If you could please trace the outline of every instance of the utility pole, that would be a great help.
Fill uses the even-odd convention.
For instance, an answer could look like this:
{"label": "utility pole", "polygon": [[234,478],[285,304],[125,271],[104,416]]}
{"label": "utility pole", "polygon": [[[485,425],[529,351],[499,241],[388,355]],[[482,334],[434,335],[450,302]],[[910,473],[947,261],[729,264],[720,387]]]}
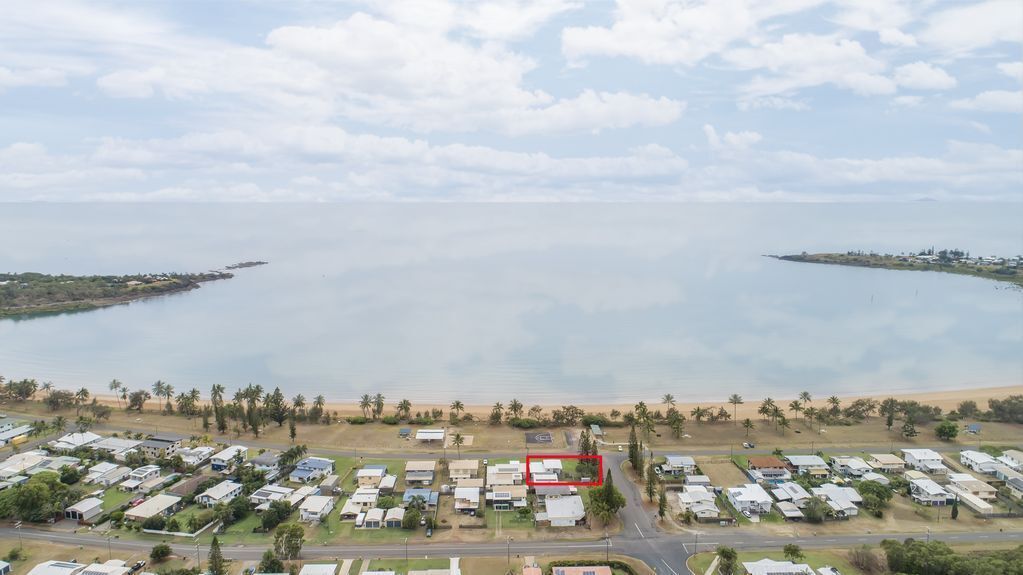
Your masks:
{"label": "utility pole", "polygon": [[609,562],[609,554],[610,540],[608,534],[608,533],[605,529],[605,535],[604,540],[605,538],[606,557],[605,561]]}
{"label": "utility pole", "polygon": [[512,537],[508,537],[507,542],[507,561],[509,565],[511,564],[510,557],[510,545],[513,540],[513,538]]}
{"label": "utility pole", "polygon": [[201,573],[201,566],[200,545],[198,541],[196,543],[196,551],[197,567],[196,565],[197,570]]}
{"label": "utility pole", "polygon": [[408,538],[406,537],[404,541],[405,551],[406,570],[407,570],[409,565],[408,552]]}
{"label": "utility pole", "polygon": [[112,558],[111,540],[111,536],[107,534],[108,550],[108,560],[111,560]]}
{"label": "utility pole", "polygon": [[15,527],[18,533],[19,539],[19,549],[23,549],[23,543],[21,531],[22,525],[22,521],[18,521],[15,525]]}

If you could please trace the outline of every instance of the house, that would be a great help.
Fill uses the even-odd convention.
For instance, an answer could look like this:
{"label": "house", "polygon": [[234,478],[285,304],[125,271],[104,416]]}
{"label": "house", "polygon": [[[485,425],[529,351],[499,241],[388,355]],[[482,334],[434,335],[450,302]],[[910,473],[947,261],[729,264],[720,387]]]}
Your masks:
{"label": "house", "polygon": [[202,505],[208,508],[212,508],[219,503],[227,503],[242,493],[242,484],[234,482],[229,480],[225,480],[208,489],[196,497],[197,504]]}
{"label": "house", "polygon": [[949,489],[955,496],[958,500],[972,510],[981,515],[990,515],[994,513],[994,508],[990,503],[979,497],[970,493],[956,491],[950,487]]}
{"label": "house", "polygon": [[337,563],[321,564],[314,564],[306,563],[299,572],[299,575],[335,575],[337,568]]}
{"label": "house", "polygon": [[1023,479],[1023,473],[1021,471],[1017,471],[1006,465],[999,465],[994,467],[994,474],[997,480],[1008,481],[1014,478]]}
{"label": "house", "polygon": [[842,487],[832,483],[828,483],[818,487],[812,488],[811,492],[816,496],[823,500],[834,512],[837,517],[852,517],[858,515],[858,509],[857,505],[862,503],[862,498],[854,488],[850,487]]}
{"label": "house", "polygon": [[94,433],[86,431],[82,432],[69,433],[56,440],[49,442],[50,447],[55,451],[66,452],[81,448],[86,447],[102,439],[102,437]]}
{"label": "house", "polygon": [[257,511],[262,510],[258,507],[265,505],[267,509],[270,503],[287,499],[294,491],[293,489],[279,485],[267,484],[253,492],[249,497],[249,500],[252,505],[257,506]]}
{"label": "house", "polygon": [[870,466],[876,470],[887,473],[901,473],[905,470],[906,464],[904,460],[893,454],[887,453],[880,453],[876,454],[869,454],[867,462]]}
{"label": "house", "polygon": [[960,460],[961,464],[975,472],[989,474],[994,472],[994,467],[1000,464],[995,458],[988,454],[983,452],[971,450],[964,450],[960,452]]}
{"label": "house", "polygon": [[228,472],[239,462],[244,462],[248,451],[248,447],[237,445],[233,445],[219,452],[211,457],[211,467],[214,471],[223,472]]}
{"label": "house", "polygon": [[21,420],[17,420],[13,418],[4,416],[0,416],[0,433],[8,431],[17,427],[22,424]]}
{"label": "house", "polygon": [[328,496],[314,495],[306,498],[302,503],[299,509],[300,513],[300,521],[307,522],[316,522],[324,520],[334,507],[334,499]]}
{"label": "house", "polygon": [[1023,478],[1016,478],[1014,477],[1005,482],[1010,496],[1018,500],[1023,499]]}
{"label": "house", "polygon": [[318,457],[307,457],[298,462],[289,476],[289,480],[293,482],[303,483],[316,480],[334,472],[334,461],[329,459]]}
{"label": "house", "polygon": [[480,506],[480,491],[478,488],[456,487],[454,490],[454,508],[456,512],[461,512],[466,513],[474,510],[478,510]]}
{"label": "house", "polygon": [[860,479],[864,481],[872,481],[886,486],[890,485],[891,482],[889,478],[879,473],[871,471],[863,474]]}
{"label": "house", "polygon": [[432,485],[436,466],[436,461],[430,460],[414,460],[406,462],[405,469],[405,483],[408,485]]}
{"label": "house", "polygon": [[820,457],[815,455],[791,455],[785,457],[789,469],[801,475],[807,475],[820,478],[829,476],[830,472],[826,462]]}
{"label": "house", "polygon": [[1006,450],[997,459],[1000,463],[1018,471],[1023,469],[1023,451],[1015,450]]}
{"label": "house", "polygon": [[424,510],[432,510],[437,508],[439,497],[438,492],[425,488],[409,488],[404,492],[401,506],[408,508],[413,498],[420,497],[425,504]]}
{"label": "house", "polygon": [[667,455],[665,463],[661,465],[662,472],[674,475],[695,473],[696,465],[694,458],[690,456],[672,455]]}
{"label": "house", "polygon": [[[568,566],[562,567],[553,567],[552,575],[612,575],[613,572],[610,566]],[[524,575],[527,573],[523,570]]]}
{"label": "house", "polygon": [[78,575],[87,565],[81,564],[75,562],[59,561],[49,560],[38,564],[28,571],[27,575]]}
{"label": "house", "polygon": [[829,459],[833,470],[841,474],[849,477],[858,478],[862,477],[865,473],[871,472],[873,468],[860,457],[850,456],[834,456]]}
{"label": "house", "polygon": [[266,451],[249,460],[247,464],[257,471],[263,471],[267,480],[273,480],[280,474],[280,453]]}
{"label": "house", "polygon": [[590,427],[591,434],[596,438],[604,437],[604,433],[600,426],[596,424],[591,424]]}
{"label": "house", "polygon": [[366,511],[362,526],[362,528],[375,529],[379,529],[384,526],[385,510],[378,508],[373,508]]}
{"label": "house", "polygon": [[416,440],[427,442],[438,441],[444,441],[445,431],[442,429],[422,429],[416,431],[415,436]]}
{"label": "house", "polygon": [[404,507],[394,507],[387,510],[384,520],[385,527],[390,528],[401,528],[405,513]]}
{"label": "house", "polygon": [[746,484],[742,486],[730,488],[726,490],[727,497],[729,501],[738,511],[743,512],[747,511],[753,514],[769,513],[772,505],[773,500],[759,484]]}
{"label": "house", "polygon": [[684,485],[690,486],[702,486],[710,488],[712,485],[710,478],[706,475],[697,475],[686,475],[684,481]]}
{"label": "house", "polygon": [[564,497],[548,498],[545,502],[545,512],[535,513],[535,519],[538,526],[548,525],[552,527],[569,527],[584,524],[586,515],[582,498],[577,495]]}
{"label": "house", "polygon": [[794,482],[787,482],[780,484],[771,491],[776,500],[790,502],[797,506],[800,509],[804,508],[812,496],[802,485]]}
{"label": "house", "polygon": [[33,429],[31,425],[22,425],[0,433],[0,448],[9,444],[16,444],[20,443],[29,437]]}
{"label": "house", "polygon": [[774,485],[782,483],[791,479],[791,473],[786,467],[785,463],[775,456],[750,456],[747,460],[747,475],[755,482]]}
{"label": "house", "polygon": [[776,508],[786,521],[798,521],[804,518],[804,515],[798,506],[790,501],[779,501],[774,504]]}
{"label": "house", "polygon": [[535,482],[558,482],[563,471],[563,466],[560,459],[547,459],[529,462],[529,469],[530,479]]}
{"label": "house", "polygon": [[11,571],[11,567],[9,562],[4,561],[0,561],[0,575],[10,575]]}
{"label": "house", "polygon": [[334,495],[338,490],[340,483],[340,476],[332,474],[325,477],[319,484],[319,495]]}
{"label": "house", "polygon": [[108,487],[117,483],[127,477],[130,473],[131,469],[127,467],[108,462],[101,462],[89,468],[86,476],[83,481],[88,484],[96,484],[104,487]]}
{"label": "house", "polygon": [[532,489],[538,501],[542,502],[548,497],[555,497],[576,494],[577,490],[573,486],[565,485],[534,485]]}
{"label": "house", "polygon": [[112,559],[102,563],[94,563],[87,566],[81,571],[81,575],[130,575],[132,569],[122,560],[116,560]]}
{"label": "house", "polygon": [[460,479],[470,479],[479,477],[479,459],[461,459],[451,461],[448,466],[449,475],[452,481],[456,481]]}
{"label": "house", "polygon": [[183,437],[179,435],[167,433],[159,433],[151,436],[141,443],[140,448],[147,458],[154,459],[168,458],[173,456],[180,448]]}
{"label": "house", "polygon": [[215,451],[212,447],[206,446],[200,446],[192,448],[180,448],[176,454],[182,461],[186,466],[199,467],[212,457]]}
{"label": "house", "polygon": [[377,488],[386,474],[386,468],[382,466],[375,466],[359,469],[356,473],[356,482],[359,487]]}
{"label": "house", "polygon": [[527,506],[527,486],[523,485],[502,485],[494,487],[486,493],[486,500],[490,502],[495,510],[510,510],[514,508],[519,508]]}
{"label": "house", "polygon": [[487,487],[502,486],[519,485],[523,483],[526,472],[526,464],[516,460],[506,463],[491,465],[487,467]]}
{"label": "house", "polygon": [[996,488],[968,473],[948,473],[949,485],[949,490],[959,494],[969,493],[983,500],[996,500],[997,492]]}
{"label": "house", "polygon": [[60,473],[65,466],[77,469],[81,463],[81,459],[70,456],[58,456],[46,455],[34,467],[26,472],[30,476],[45,472],[51,472]]}
{"label": "house", "polygon": [[389,494],[393,492],[395,488],[397,480],[397,475],[385,475],[380,482],[379,489],[382,494]]}
{"label": "house", "polygon": [[144,483],[160,476],[160,467],[156,465],[145,465],[131,471],[124,482],[120,484],[120,489],[130,492],[139,490]]}
{"label": "house", "polygon": [[903,449],[902,454],[908,467],[923,472],[933,474],[944,474],[948,472],[947,468],[944,464],[941,455],[930,449]]}
{"label": "house", "polygon": [[108,453],[112,455],[116,461],[124,461],[128,453],[136,452],[141,445],[143,441],[114,437],[100,439],[89,446],[95,451],[100,451]]}
{"label": "house", "polygon": [[95,497],[90,497],[80,501],[73,505],[66,508],[64,514],[65,518],[77,521],[84,524],[92,523],[91,520],[103,514],[102,506],[104,502],[100,499]]}
{"label": "house", "polygon": [[172,485],[166,492],[183,497],[195,494],[201,485],[212,477],[200,474],[185,478]]}
{"label": "house", "polygon": [[130,521],[144,521],[151,517],[159,515],[167,516],[173,514],[180,506],[182,498],[165,494],[158,494],[146,500],[140,504],[125,511],[125,520]]}
{"label": "house", "polygon": [[910,481],[910,494],[913,500],[923,505],[935,506],[948,505],[955,497],[948,492],[934,481],[928,478],[922,479],[914,479]]}
{"label": "house", "polygon": [[715,519],[719,517],[720,512],[715,503],[716,497],[714,493],[703,486],[685,486],[682,492],[677,494],[678,500],[680,507],[683,512],[692,512],[697,518],[704,519]]}
{"label": "house", "polygon": [[743,562],[742,564],[745,574],[750,575],[816,575],[808,564],[796,564],[789,561],[778,561],[766,558],[753,562]]}
{"label": "house", "polygon": [[348,501],[350,503],[359,507],[360,511],[365,511],[376,506],[379,499],[379,489],[368,487],[360,487],[352,494]]}

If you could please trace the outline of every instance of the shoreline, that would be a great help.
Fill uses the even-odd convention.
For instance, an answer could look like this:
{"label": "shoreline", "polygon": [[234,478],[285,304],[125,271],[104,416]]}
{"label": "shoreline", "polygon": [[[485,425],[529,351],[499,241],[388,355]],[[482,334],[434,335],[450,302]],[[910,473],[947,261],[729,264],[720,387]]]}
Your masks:
{"label": "shoreline", "polygon": [[[944,412],[952,411],[961,401],[971,400],[976,401],[980,409],[986,409],[988,399],[1002,399],[1011,395],[1023,395],[1023,384],[997,386],[969,389],[926,391],[906,393],[846,395],[838,395],[844,405],[857,399],[872,398],[879,401],[891,397],[901,401],[914,400],[924,404],[941,407]],[[588,413],[608,413],[614,408],[624,413],[631,411],[635,404],[621,402],[573,403]],[[688,418],[690,410],[696,407],[725,407],[731,414],[733,409],[726,396],[718,402],[691,402],[677,396],[675,406]],[[325,410],[337,413],[341,416],[362,415],[357,401],[339,402],[328,399],[325,403]],[[755,420],[761,417],[756,411],[764,397],[753,398],[743,396],[744,403],[735,409],[737,419],[750,418]],[[438,408],[444,410],[446,416],[453,399],[445,403],[425,402],[412,404],[412,412]],[[466,404],[464,412],[480,417],[488,415],[494,404]],[[118,403],[116,396],[108,394],[94,394],[98,402],[117,407]],[[647,406],[653,411],[664,410],[668,407],[661,403],[661,397],[646,399]],[[787,406],[798,397],[779,397],[773,397],[776,404],[789,414]],[[384,415],[389,415],[394,409],[394,404],[400,399],[386,394]],[[827,396],[813,396],[811,406],[825,406]],[[566,404],[541,403],[541,407],[548,413]],[[208,404],[208,390],[200,390],[204,394],[200,404]],[[534,404],[520,398],[526,411]],[[147,408],[161,402],[154,398],[147,402]],[[225,392],[225,401],[229,401],[233,391]],[[507,409],[507,404],[513,397],[500,401]],[[314,397],[306,396],[307,407]],[[272,386],[263,391],[273,391]]]}

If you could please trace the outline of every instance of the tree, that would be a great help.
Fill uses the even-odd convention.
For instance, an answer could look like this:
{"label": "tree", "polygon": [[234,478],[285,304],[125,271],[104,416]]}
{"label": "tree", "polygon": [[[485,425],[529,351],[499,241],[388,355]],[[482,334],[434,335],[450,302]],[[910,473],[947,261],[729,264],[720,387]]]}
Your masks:
{"label": "tree", "polygon": [[628,457],[634,471],[638,474],[642,473],[642,460],[643,458],[641,448],[636,434],[635,427],[632,427],[630,431],[629,442],[628,449],[629,447]]}
{"label": "tree", "polygon": [[738,394],[733,394],[729,396],[728,401],[733,407],[733,421],[737,422],[737,406],[744,403],[742,396]]}
{"label": "tree", "polygon": [[663,395],[662,400],[662,404],[666,405],[670,407],[674,407],[676,402],[674,396],[669,393]]}
{"label": "tree", "polygon": [[419,524],[421,517],[421,512],[416,508],[410,506],[405,513],[402,520],[402,528],[406,530],[414,530]]}
{"label": "tree", "polygon": [[708,414],[708,409],[698,406],[691,411],[691,415],[693,419],[699,425]]}
{"label": "tree", "polygon": [[959,428],[957,424],[952,421],[945,419],[935,427],[935,433],[938,438],[945,441],[950,441],[956,438],[959,432]]}
{"label": "tree", "polygon": [[786,429],[790,428],[790,424],[788,419],[783,415],[778,418],[777,425],[782,431],[783,436]]}
{"label": "tree", "polygon": [[267,549],[264,553],[258,566],[257,572],[262,573],[282,573],[286,572],[282,561],[275,555],[273,550]]}
{"label": "tree", "polygon": [[464,411],[465,407],[462,401],[456,400],[450,404],[450,410],[457,416],[461,414]]}
{"label": "tree", "polygon": [[397,414],[407,419],[411,418],[410,417],[410,413],[412,408],[412,404],[410,400],[406,399],[402,399],[396,404]]}
{"label": "tree", "polygon": [[803,405],[797,400],[790,402],[789,407],[789,411],[795,413],[798,420],[800,414],[803,410]]}
{"label": "tree", "polygon": [[278,427],[282,427],[284,422],[288,419],[290,408],[284,396],[279,387],[276,387],[274,391],[266,396],[264,403],[264,412],[269,419],[277,423]]}
{"label": "tree", "polygon": [[289,418],[289,438],[293,444],[297,436],[296,418],[296,414],[293,409]]}
{"label": "tree", "polygon": [[745,436],[748,437],[751,430],[755,429],[755,425],[750,418],[743,419],[743,426],[745,430]]}
{"label": "tree", "polygon": [[667,513],[668,506],[666,492],[666,491],[663,485],[659,490],[658,505],[658,514],[661,519],[664,519]]}
{"label": "tree", "polygon": [[173,553],[169,545],[162,543],[156,545],[152,548],[149,557],[155,562],[161,562],[169,557]]}
{"label": "tree", "polygon": [[901,434],[906,438],[911,438],[919,435],[912,420],[907,420],[902,427]]}
{"label": "tree", "polygon": [[228,575],[228,568],[226,562],[222,554],[218,538],[214,536],[210,546],[207,563],[207,570],[210,575]]}
{"label": "tree", "polygon": [[[374,420],[381,415],[382,415],[385,404],[385,396],[380,393],[376,393],[373,399],[374,408],[373,415]],[[316,396],[319,398],[320,396]]]}
{"label": "tree", "polygon": [[76,415],[79,415],[81,407],[86,404],[90,395],[89,390],[83,387],[78,390],[75,394],[74,401],[76,409]]}
{"label": "tree", "polygon": [[833,395],[826,400],[830,407],[830,411],[832,415],[837,415],[840,413],[840,409],[841,401],[839,397]]}
{"label": "tree", "polygon": [[464,436],[457,432],[453,435],[452,444],[456,447],[458,454],[460,460],[460,447],[464,444],[465,440]]}
{"label": "tree", "polygon": [[368,417],[373,406],[373,400],[369,394],[363,394],[360,400],[359,406],[363,413],[363,417]]}
{"label": "tree", "polygon": [[261,524],[264,530],[268,531],[274,528],[284,521],[290,516],[292,509],[290,502],[286,500],[278,500],[270,503],[269,508],[264,511],[261,516]]}
{"label": "tree", "polygon": [[619,510],[626,505],[625,497],[617,489],[614,485],[610,469],[607,472],[603,485],[596,487],[590,489],[590,511],[605,523],[610,522],[616,515]]}
{"label": "tree", "polygon": [[951,519],[957,520],[959,513],[958,502],[960,498],[956,497],[953,502],[951,513]]}
{"label": "tree", "polygon": [[120,392],[124,386],[118,379],[112,379],[108,386],[109,390],[113,392],[118,403],[119,408],[121,404],[121,396]]}
{"label": "tree", "polygon": [[792,562],[798,562],[804,558],[805,556],[800,546],[796,544],[786,544],[783,548],[783,553],[785,558]]}
{"label": "tree", "polygon": [[279,558],[287,560],[293,560],[299,557],[304,541],[304,530],[301,525],[294,523],[288,523],[279,526],[275,532],[274,539],[274,552]]}
{"label": "tree", "polygon": [[978,413],[978,407],[976,402],[972,400],[966,400],[958,404],[957,411],[963,418],[974,418]]}
{"label": "tree", "polygon": [[143,411],[144,405],[152,396],[147,390],[136,390],[129,394],[127,402],[127,409],[132,409],[141,413]]}
{"label": "tree", "polygon": [[656,491],[657,481],[656,466],[652,459],[647,467],[646,482],[646,494],[649,501],[653,502]]}
{"label": "tree", "polygon": [[518,401],[517,399],[513,399],[508,406],[508,411],[510,415],[510,418],[516,419],[521,417],[523,410],[523,404]]}
{"label": "tree", "polygon": [[489,417],[490,424],[494,425],[498,424],[502,421],[503,417],[504,407],[501,402],[496,402],[492,408],[491,413]]}
{"label": "tree", "polygon": [[812,396],[808,391],[804,391],[799,394],[799,400],[804,406],[808,404],[812,403]]}
{"label": "tree", "polygon": [[719,560],[718,565],[718,573],[721,575],[736,575],[738,566],[737,564],[738,554],[734,548],[723,546],[719,546],[716,551]]}

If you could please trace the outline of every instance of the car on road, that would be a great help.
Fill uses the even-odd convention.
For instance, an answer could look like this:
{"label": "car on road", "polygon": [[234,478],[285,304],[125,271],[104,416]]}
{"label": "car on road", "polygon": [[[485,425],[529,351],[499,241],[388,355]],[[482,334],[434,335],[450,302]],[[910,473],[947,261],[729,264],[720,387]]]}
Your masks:
{"label": "car on road", "polygon": [[623,450],[623,446],[619,445],[617,449],[620,452],[624,451]]}
{"label": "car on road", "polygon": [[745,442],[741,445],[746,449],[750,449],[755,448],[755,444],[747,442]]}
{"label": "car on road", "polygon": [[426,537],[430,538],[431,537],[432,537],[433,530],[432,528],[428,528],[426,531]]}

